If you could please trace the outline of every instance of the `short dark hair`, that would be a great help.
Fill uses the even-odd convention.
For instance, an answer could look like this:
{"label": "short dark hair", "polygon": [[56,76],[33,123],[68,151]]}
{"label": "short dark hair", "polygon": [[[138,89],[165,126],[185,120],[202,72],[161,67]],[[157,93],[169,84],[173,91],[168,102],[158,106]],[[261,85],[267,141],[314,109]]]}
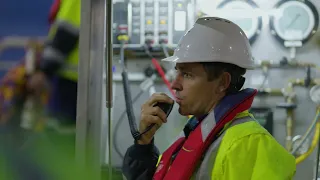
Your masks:
{"label": "short dark hair", "polygon": [[228,72],[231,76],[231,81],[229,86],[226,92],[228,93],[226,94],[230,94],[238,92],[243,86],[245,81],[245,78],[242,76],[246,73],[246,69],[240,67],[236,65],[228,63],[216,62],[203,62],[200,64],[202,64],[206,72],[208,77],[208,81],[212,81],[216,79],[224,72]]}

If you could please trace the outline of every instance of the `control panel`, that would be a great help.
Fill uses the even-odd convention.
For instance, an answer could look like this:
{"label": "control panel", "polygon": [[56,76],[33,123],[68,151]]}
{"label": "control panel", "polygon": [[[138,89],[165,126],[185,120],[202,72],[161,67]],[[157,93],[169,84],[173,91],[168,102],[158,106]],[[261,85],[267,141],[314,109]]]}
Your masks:
{"label": "control panel", "polygon": [[194,6],[194,0],[133,0],[119,1],[114,2],[113,13],[113,22],[114,38],[113,40],[114,48],[119,48],[121,44],[121,38],[118,37],[122,35],[127,35],[128,37],[126,48],[134,50],[138,50],[142,49],[147,45],[154,49],[161,48],[162,43],[174,48],[187,30],[191,27],[194,22],[195,13]]}
{"label": "control panel", "polygon": [[272,109],[268,107],[253,107],[250,109],[250,113],[252,113],[255,118],[260,124],[262,126],[272,135],[273,135],[273,123],[274,125],[273,113]]}
{"label": "control panel", "polygon": [[113,22],[114,20],[113,27],[113,43],[119,44],[120,42],[118,38],[118,36],[123,35],[127,35],[128,33],[128,21],[127,17],[128,17],[127,3],[124,2],[126,1],[115,1],[113,5]]}

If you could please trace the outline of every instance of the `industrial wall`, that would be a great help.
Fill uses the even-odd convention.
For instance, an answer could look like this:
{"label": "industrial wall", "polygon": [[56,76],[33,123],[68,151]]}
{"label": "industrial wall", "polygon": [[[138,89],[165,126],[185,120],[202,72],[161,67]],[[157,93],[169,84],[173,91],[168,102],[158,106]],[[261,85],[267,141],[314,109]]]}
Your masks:
{"label": "industrial wall", "polygon": [[[256,60],[271,60],[278,63],[283,57],[289,57],[289,50],[283,47],[273,36],[269,30],[268,18],[264,16],[262,31],[260,35],[252,46],[253,54]],[[302,87],[295,88],[297,95],[297,108],[295,112],[294,131],[294,135],[303,135],[306,130],[313,119],[315,114],[315,106],[309,97],[309,89]],[[257,97],[254,102],[254,106],[264,106],[271,107],[274,112],[274,123],[273,127],[274,131],[273,136],[283,145],[285,144],[286,132],[286,123],[285,125],[286,114],[286,110],[275,108],[278,103],[284,102],[284,98],[276,97],[265,97],[261,98]],[[168,123],[164,125],[156,136],[155,141],[160,150],[164,150],[169,144],[182,127],[186,119],[180,116],[177,111],[174,109],[169,117]],[[277,88],[282,88],[287,85],[288,80],[294,78],[305,78],[306,74],[306,70],[276,70],[271,70],[268,80],[264,87]],[[320,65],[320,46],[316,45],[317,38],[320,34],[318,31],[313,38],[306,45],[301,48],[297,49],[297,60],[303,62],[311,62]],[[126,116],[115,135],[115,139],[122,154],[133,143]],[[314,170],[315,160],[315,153],[306,160],[297,166],[297,173],[295,179],[299,180],[304,179],[312,179]],[[115,105],[113,124],[115,126],[121,114],[125,108],[123,92],[121,82],[115,83]],[[255,70],[247,73],[246,87],[259,87],[263,80],[263,75],[261,71]],[[135,60],[128,60],[129,72],[137,72],[141,71],[141,66],[146,67],[151,63],[151,60]],[[254,0],[261,9],[265,11],[271,10],[278,0]],[[139,120],[140,107],[143,102],[150,96],[149,92],[145,92],[141,98],[134,104],[136,119]],[[171,94],[161,82],[155,86],[156,92],[165,92]],[[132,82],[132,96],[134,97],[140,90],[138,82]],[[114,151],[113,158],[114,163],[120,166],[121,164],[120,156]],[[316,0],[312,0],[318,11],[320,10],[320,2]],[[315,70],[313,70],[312,77],[317,77]],[[115,64],[119,63],[116,56],[115,58]],[[115,73],[120,73],[121,69],[117,69]],[[179,107],[175,104],[175,108]]]}
{"label": "industrial wall", "polygon": [[[29,1],[13,0],[2,0],[0,3],[0,37],[11,35],[32,36],[44,36],[48,30],[47,21],[47,16],[51,0],[34,0],[31,4]],[[276,41],[269,31],[268,19],[264,18],[262,32],[256,41],[252,46],[254,56],[256,60],[270,60],[277,62],[283,58],[289,56],[289,51]],[[306,131],[315,114],[315,107],[309,97],[309,90],[303,87],[295,88],[297,95],[297,108],[295,114],[294,135],[302,135]],[[276,108],[277,103],[285,102],[283,98],[275,97],[255,98],[254,106],[268,106],[274,109],[274,136],[280,143],[284,145],[286,128],[285,123],[286,114],[285,110]],[[156,143],[161,151],[165,149],[182,128],[186,118],[179,115],[176,110],[178,106],[175,105],[167,124],[162,127],[156,137]],[[284,87],[290,78],[305,78],[305,71],[301,70],[297,73],[296,70],[272,70],[265,86],[273,88],[280,88]],[[319,61],[320,57],[320,47],[316,43],[317,36],[320,36],[320,32],[317,32],[313,38],[304,47],[297,49],[297,59],[302,62],[311,62],[320,65]],[[126,115],[114,135],[114,139],[121,153],[124,154],[127,147],[134,143],[129,130]],[[115,82],[114,87],[114,99],[113,126],[115,127],[125,107],[124,97],[121,82]],[[297,167],[297,174],[295,179],[299,180],[304,179],[312,179],[315,162],[315,152],[309,158]],[[257,71],[248,72],[245,87],[259,87],[263,78],[262,71]],[[129,72],[141,72],[141,66],[146,67],[152,62],[148,59],[129,59]],[[273,6],[279,0],[254,0],[261,9],[266,11],[271,10]],[[146,91],[134,105],[137,122],[139,121],[140,105],[151,95]],[[10,55],[4,56],[0,56],[0,65],[2,60],[14,59],[19,60],[23,55],[14,56],[17,54],[11,51]],[[139,82],[132,82],[131,88],[133,97],[140,91]],[[155,85],[155,92],[164,92],[170,94],[162,83],[160,82]],[[121,166],[121,157],[114,151],[112,151],[114,165]],[[121,72],[118,63],[119,57],[115,56],[116,74]],[[316,7],[320,12],[320,2],[317,0],[311,0]],[[320,77],[313,72],[313,77]]]}

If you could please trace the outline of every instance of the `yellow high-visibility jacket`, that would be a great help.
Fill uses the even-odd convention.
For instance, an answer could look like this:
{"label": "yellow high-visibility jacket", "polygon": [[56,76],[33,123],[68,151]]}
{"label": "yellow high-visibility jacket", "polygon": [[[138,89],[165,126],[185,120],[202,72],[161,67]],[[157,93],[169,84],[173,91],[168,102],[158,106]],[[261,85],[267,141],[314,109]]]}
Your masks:
{"label": "yellow high-visibility jacket", "polygon": [[[81,5],[81,1],[79,0],[62,0],[60,4],[60,7],[58,12],[54,23],[51,27],[49,35],[50,36],[52,37],[55,33],[57,26],[64,26],[72,33],[79,34],[80,28]],[[62,69],[59,72],[60,75],[65,78],[73,81],[77,81],[78,77],[78,71],[79,51],[79,47],[78,46],[74,48],[74,49],[63,62],[64,62]]]}
{"label": "yellow high-visibility jacket", "polygon": [[250,121],[231,127],[227,130],[221,142],[217,155],[215,159],[214,166],[211,171],[211,179],[214,180],[286,180],[293,179],[296,169],[295,158],[282,146],[256,121]]}
{"label": "yellow high-visibility jacket", "polygon": [[[279,144],[269,132],[260,125],[248,111],[243,112],[238,114],[233,121],[220,136],[208,149],[199,167],[191,179],[200,180],[279,180],[286,180],[293,179],[296,171],[296,165],[294,156],[289,153],[284,147]],[[162,159],[160,155],[159,160]]]}
{"label": "yellow high-visibility jacket", "polygon": [[[296,170],[295,158],[281,145],[280,145],[268,131],[261,126],[247,110],[238,114],[232,122],[227,124],[221,134],[209,147],[200,162],[196,167],[191,179],[200,180],[290,180],[294,177]],[[127,179],[152,179],[157,168],[162,157],[159,153],[153,142],[147,145],[141,145],[136,143],[129,147],[125,155],[122,168],[123,172]]]}

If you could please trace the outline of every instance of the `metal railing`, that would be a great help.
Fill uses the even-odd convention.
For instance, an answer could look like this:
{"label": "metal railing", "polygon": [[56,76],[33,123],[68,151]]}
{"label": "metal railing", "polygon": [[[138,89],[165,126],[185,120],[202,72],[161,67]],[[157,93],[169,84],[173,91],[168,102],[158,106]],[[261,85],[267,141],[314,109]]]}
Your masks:
{"label": "metal railing", "polygon": [[[24,56],[27,61],[30,59],[34,59],[34,52],[42,48],[42,47],[44,43],[45,37],[37,37],[17,36],[7,36],[0,38],[0,55],[6,51],[10,49],[15,49],[20,48],[25,50],[25,56]],[[6,71],[8,70],[17,64],[17,62],[20,62],[20,60],[4,59],[0,59],[0,71]]]}

